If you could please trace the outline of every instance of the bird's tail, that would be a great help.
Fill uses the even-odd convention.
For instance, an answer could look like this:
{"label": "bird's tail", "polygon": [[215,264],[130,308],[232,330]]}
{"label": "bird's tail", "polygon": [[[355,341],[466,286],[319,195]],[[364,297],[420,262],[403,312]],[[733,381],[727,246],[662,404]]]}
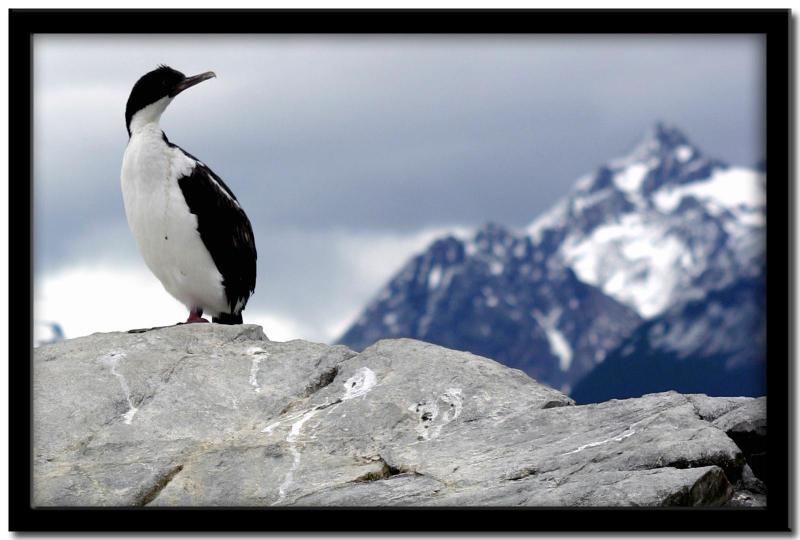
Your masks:
{"label": "bird's tail", "polygon": [[230,325],[237,324],[242,324],[243,322],[241,311],[239,314],[221,313],[219,315],[212,318],[212,322],[222,324],[226,324]]}

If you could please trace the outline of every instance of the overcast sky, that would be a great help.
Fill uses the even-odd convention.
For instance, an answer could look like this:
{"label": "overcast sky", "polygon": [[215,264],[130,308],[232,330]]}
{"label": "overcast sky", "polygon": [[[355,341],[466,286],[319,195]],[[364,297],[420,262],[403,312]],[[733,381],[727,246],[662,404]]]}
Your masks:
{"label": "overcast sky", "polygon": [[678,126],[708,154],[735,164],[750,165],[762,159],[764,44],[757,36],[401,36],[37,36],[34,41],[34,187],[35,317],[60,322],[69,337],[99,331],[168,324],[187,318],[183,307],[167,294],[142,262],[126,223],[119,185],[120,164],[127,140],[123,110],[132,85],[143,74],[163,62],[189,75],[213,69],[218,76],[178,96],[161,120],[169,138],[208,164],[232,187],[254,225],[259,256],[257,289],[244,314],[245,321],[263,323],[268,336],[278,339],[300,337],[324,341],[336,338],[386,279],[409,257],[445,230],[467,231],[490,220],[520,229],[565,194],[579,176],[627,150],[658,119]]}

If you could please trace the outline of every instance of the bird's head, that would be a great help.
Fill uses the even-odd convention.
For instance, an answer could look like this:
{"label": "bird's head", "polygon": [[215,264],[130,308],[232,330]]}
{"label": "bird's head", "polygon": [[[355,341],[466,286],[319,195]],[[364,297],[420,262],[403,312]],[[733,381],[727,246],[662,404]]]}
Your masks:
{"label": "bird's head", "polygon": [[134,85],[127,102],[126,109],[126,124],[129,135],[139,126],[158,121],[162,113],[177,94],[205,80],[215,77],[213,72],[207,72],[188,77],[182,73],[165,65],[162,65],[142,76]]}

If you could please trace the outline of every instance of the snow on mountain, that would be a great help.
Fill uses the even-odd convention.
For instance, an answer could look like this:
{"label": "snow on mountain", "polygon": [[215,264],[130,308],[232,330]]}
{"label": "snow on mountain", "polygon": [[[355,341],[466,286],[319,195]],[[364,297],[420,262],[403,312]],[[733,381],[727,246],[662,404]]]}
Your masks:
{"label": "snow on mountain", "polygon": [[606,294],[633,308],[645,319],[657,316],[675,303],[704,295],[709,289],[723,287],[741,275],[752,275],[764,250],[765,174],[756,170],[733,167],[705,156],[676,129],[658,123],[627,156],[613,161],[580,180],[570,194],[550,211],[530,224],[527,230],[536,244],[574,270],[582,281],[600,287]]}

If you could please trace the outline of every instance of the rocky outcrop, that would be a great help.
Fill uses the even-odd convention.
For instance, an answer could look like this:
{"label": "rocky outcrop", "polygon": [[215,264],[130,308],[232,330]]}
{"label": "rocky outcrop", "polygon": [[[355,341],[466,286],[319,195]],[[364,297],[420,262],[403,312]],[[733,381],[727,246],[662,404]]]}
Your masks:
{"label": "rocky outcrop", "polygon": [[488,359],[409,339],[382,340],[358,354],[344,347],[297,341],[282,343],[268,341],[260,327],[195,324],[134,333],[99,334],[36,348],[34,363],[34,504],[38,506],[305,505],[570,505],[588,506],[765,504],[766,488],[746,460],[757,455],[766,433],[764,401],[747,398],[713,398],[669,392],[578,407],[566,395]]}

